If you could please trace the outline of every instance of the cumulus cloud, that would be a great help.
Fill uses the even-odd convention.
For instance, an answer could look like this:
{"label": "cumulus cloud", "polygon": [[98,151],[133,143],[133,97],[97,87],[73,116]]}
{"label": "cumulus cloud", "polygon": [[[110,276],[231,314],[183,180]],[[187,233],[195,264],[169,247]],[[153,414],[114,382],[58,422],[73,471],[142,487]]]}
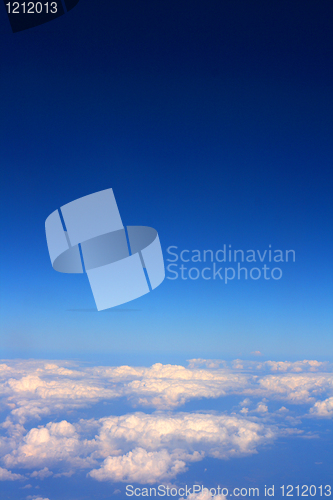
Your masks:
{"label": "cumulus cloud", "polygon": [[53,472],[51,471],[46,467],[43,468],[45,469],[40,469],[42,470],[32,472],[30,475],[31,478],[36,478],[43,479],[45,478],[53,475]]}
{"label": "cumulus cloud", "polygon": [[225,368],[227,367],[227,363],[223,360],[213,359],[196,358],[194,359],[188,360],[188,366],[190,369],[197,368],[200,366],[204,366],[208,368],[209,369],[214,369],[223,367]]}
{"label": "cumulus cloud", "polygon": [[[33,428],[17,443],[15,448],[3,457],[3,462],[9,467],[29,468],[48,464],[43,469],[33,471],[29,476],[42,479],[53,474],[48,467],[67,467],[77,469],[90,469],[89,475],[97,480],[130,481],[153,483],[159,480],[172,478],[185,471],[190,463],[208,457],[226,459],[232,457],[249,455],[257,452],[257,448],[273,441],[277,436],[277,429],[240,417],[217,414],[197,413],[171,413],[157,412],[152,414],[138,413],[115,416],[89,421],[81,420],[74,425],[64,421],[57,423],[51,422],[44,426]],[[89,427],[95,428],[97,432],[92,439],[86,439],[86,432]]]}
{"label": "cumulus cloud", "polygon": [[214,371],[194,369],[196,370],[190,370],[183,367],[164,366],[157,364],[146,374],[144,378],[130,382],[126,386],[125,391],[134,403],[140,405],[151,406],[162,409],[176,407],[181,405],[194,398],[215,398],[223,396],[233,392],[241,392],[244,386],[248,385],[248,377],[242,374],[235,374],[229,371],[223,370]]}
{"label": "cumulus cloud", "polygon": [[257,393],[261,393],[268,397],[273,397],[277,399],[283,399],[295,403],[305,403],[313,401],[321,394],[327,391],[332,391],[333,387],[333,377],[331,373],[319,374],[314,374],[306,373],[304,374],[292,374],[270,375],[263,377],[258,380],[258,384],[262,391],[258,390]]}
{"label": "cumulus cloud", "polygon": [[86,467],[89,461],[86,457],[93,448],[93,443],[80,438],[74,426],[65,420],[58,423],[52,422],[38,428],[33,428],[20,440],[16,444],[15,448],[4,456],[2,460],[6,466],[27,468],[36,467],[41,467],[47,464],[41,471],[36,471],[32,473],[36,477],[42,478],[49,475],[48,466],[56,465],[63,462],[72,464],[76,467]]}
{"label": "cumulus cloud", "polygon": [[266,361],[265,364],[266,366],[271,368],[272,371],[280,371],[284,372],[288,371],[297,372],[308,371],[313,372],[318,371],[326,367],[329,364],[326,362],[321,362],[314,360],[302,360],[304,361],[290,362],[286,362]]}
{"label": "cumulus cloud", "polygon": [[[103,399],[111,399],[120,395],[110,387],[104,387],[97,383],[94,384],[89,375],[80,380],[76,380],[77,376],[73,371],[65,370],[64,376],[60,378],[56,376],[50,379],[50,375],[49,370],[45,369],[42,374],[31,373],[26,375],[19,379],[9,378],[4,385],[6,393],[10,395],[10,399],[15,405],[11,412],[20,422],[24,423],[27,416],[34,418],[39,418],[56,410],[65,410],[71,408],[80,408],[97,402]],[[58,374],[59,370],[55,372]]]}
{"label": "cumulus cloud", "polygon": [[23,476],[19,474],[15,474],[8,470],[0,467],[0,481],[12,481],[25,479],[24,476]]}
{"label": "cumulus cloud", "polygon": [[101,427],[99,435],[96,439],[100,442],[100,449],[115,452],[120,444],[124,450],[137,445],[152,451],[167,448],[181,458],[188,460],[197,460],[204,456],[212,456],[218,458],[226,458],[254,453],[258,445],[269,442],[275,437],[274,430],[264,424],[253,422],[242,417],[217,414],[197,413],[163,413],[147,414],[139,412],[138,413],[115,417],[100,419]]}
{"label": "cumulus cloud", "polygon": [[310,410],[310,414],[320,417],[324,417],[329,418],[333,417],[333,397],[329,397],[331,398],[328,398],[323,401],[317,401],[314,405]]}
{"label": "cumulus cloud", "polygon": [[[232,366],[234,369],[241,370],[269,371],[274,372],[314,372],[331,370],[331,365],[327,362],[320,362],[316,360],[305,360],[293,362],[285,361],[264,361],[260,362],[256,361],[250,361],[237,359],[232,362]],[[255,351],[250,354],[257,355],[261,355],[260,351]]]}
{"label": "cumulus cloud", "polygon": [[268,412],[268,406],[263,403],[259,403],[257,406],[256,410],[255,411],[259,413],[264,413]]}
{"label": "cumulus cloud", "polygon": [[186,463],[172,456],[165,450],[154,452],[148,452],[142,448],[137,448],[122,456],[106,458],[101,468],[93,470],[88,475],[100,481],[111,480],[117,482],[123,482],[154,483],[163,480],[175,477],[179,473],[186,471]]}
{"label": "cumulus cloud", "polygon": [[[209,457],[224,459],[257,453],[260,448],[272,442],[281,435],[302,434],[302,430],[290,429],[301,422],[288,407],[300,404],[309,404],[308,417],[330,418],[333,413],[333,381],[332,368],[329,364],[311,360],[289,362],[236,360],[230,364],[222,360],[199,359],[190,360],[188,367],[157,363],[150,367],[108,366],[89,367],[62,361],[6,361],[0,364],[0,395],[2,408],[6,409],[6,418],[0,425],[4,435],[0,437],[0,459],[5,469],[1,469],[0,476],[8,480],[23,479],[21,475],[9,471],[17,468],[27,469],[27,476],[40,480],[53,474],[54,478],[73,475],[75,471],[84,469],[89,476],[99,481],[127,481],[149,483],[173,478],[188,468],[192,462]],[[103,401],[111,401],[124,397],[134,411],[120,416],[108,416],[100,419],[72,418],[81,410]],[[180,412],[181,406],[194,399],[222,398],[229,395],[238,396],[240,401],[228,413]],[[271,400],[280,401],[280,410],[270,412]],[[44,418],[44,426],[28,422]],[[134,410],[148,409],[148,413]]]}
{"label": "cumulus cloud", "polygon": [[97,440],[99,456],[110,454],[117,455],[123,450],[132,449],[127,453],[120,456],[108,456],[101,467],[90,472],[90,476],[98,480],[131,481],[142,483],[153,483],[163,479],[169,479],[186,470],[186,465],[191,462],[201,460],[207,456],[218,458],[226,458],[251,454],[256,452],[257,446],[271,442],[275,437],[274,431],[266,426],[235,417],[197,413],[193,414],[181,413],[176,415],[159,413],[151,415],[138,413],[119,417],[112,417],[101,419],[101,429]]}
{"label": "cumulus cloud", "polygon": [[150,367],[82,367],[66,362],[24,361],[13,363],[2,363],[0,371],[0,379],[2,383],[2,404],[7,406],[15,420],[23,424],[29,419],[39,419],[60,411],[65,412],[94,405],[100,401],[111,400],[124,397],[134,406],[145,406],[160,409],[170,409],[178,407],[192,399],[209,398],[217,398],[232,394],[261,397],[272,397],[296,403],[309,402],[325,391],[333,390],[333,376],[328,365],[322,362],[307,360],[296,362],[282,362],[268,361],[260,362],[236,360],[228,367],[226,361],[197,359],[189,361],[189,368],[177,365],[164,365],[157,363]]}

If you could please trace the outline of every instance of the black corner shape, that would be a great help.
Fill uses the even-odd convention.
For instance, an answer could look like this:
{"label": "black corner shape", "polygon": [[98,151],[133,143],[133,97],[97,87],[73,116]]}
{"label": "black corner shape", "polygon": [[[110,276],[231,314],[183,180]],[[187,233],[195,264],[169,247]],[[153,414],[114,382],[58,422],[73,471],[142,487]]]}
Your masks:
{"label": "black corner shape", "polygon": [[79,0],[64,0],[65,1],[65,5],[68,12],[69,11],[72,9],[78,4]]}
{"label": "black corner shape", "polygon": [[[65,11],[61,0],[44,0],[40,1],[34,0],[23,0],[18,1],[12,0],[4,0],[4,3],[13,33],[25,30],[43,24],[63,15]],[[79,0],[64,0],[65,6],[67,11],[71,10],[78,4]]]}

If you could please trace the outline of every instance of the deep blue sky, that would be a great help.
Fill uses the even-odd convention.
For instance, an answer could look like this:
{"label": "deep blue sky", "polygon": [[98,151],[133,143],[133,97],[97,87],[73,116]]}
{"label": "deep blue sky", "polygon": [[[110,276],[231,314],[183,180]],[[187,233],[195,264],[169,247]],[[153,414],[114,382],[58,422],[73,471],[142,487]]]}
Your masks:
{"label": "deep blue sky", "polygon": [[[107,1],[93,2],[82,0],[71,12],[47,24],[13,35],[4,8],[0,9],[1,64],[2,268],[4,356],[87,356],[105,353],[113,356],[154,353],[155,358],[169,352],[186,358],[203,355],[240,356],[258,350],[271,357],[326,357],[331,351],[332,228],[333,70],[332,4],[326,1],[312,2],[177,1],[169,2]],[[123,307],[139,310],[102,314],[67,310],[96,307],[86,277],[61,274],[52,271],[45,241],[44,220],[53,210],[74,199],[112,186],[124,224],[149,225],[158,229],[164,253],[169,244],[188,249],[219,249],[225,244],[245,249],[288,248],[296,249],[296,264],[285,265],[282,281],[234,282],[226,286],[217,282],[166,281],[152,293]]]}

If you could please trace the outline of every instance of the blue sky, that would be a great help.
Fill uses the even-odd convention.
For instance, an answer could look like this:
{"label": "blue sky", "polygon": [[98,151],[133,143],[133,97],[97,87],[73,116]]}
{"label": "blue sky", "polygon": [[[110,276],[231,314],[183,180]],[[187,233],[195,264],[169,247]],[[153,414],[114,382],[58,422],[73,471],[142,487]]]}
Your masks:
{"label": "blue sky", "polygon": [[[252,361],[332,361],[332,139],[333,133],[331,5],[324,1],[295,3],[280,2],[167,2],[103,1],[93,5],[87,0],[81,0],[72,11],[47,24],[12,34],[4,7],[0,12],[1,75],[1,275],[1,356],[9,367],[19,359],[56,360],[60,367],[68,360],[93,366],[149,367],[154,363],[187,366],[187,360],[195,358]],[[158,231],[166,264],[170,245],[181,251],[230,248],[263,252],[267,249],[295,250],[296,262],[278,263],[283,273],[281,280],[213,280],[167,279],[148,295],[113,309],[97,313],[87,276],[56,273],[51,266],[45,238],[44,221],[52,211],[74,199],[112,187],[124,225],[149,225]],[[323,373],[318,393],[292,407],[293,426],[312,438],[282,437],[281,429],[292,421],[277,418],[276,393],[259,394],[249,412],[266,397],[269,414],[248,413],[249,422],[276,426],[273,440],[262,441],[249,456],[223,461],[208,454],[203,461],[193,462],[181,480],[203,480],[206,468],[212,485],[223,468],[235,487],[238,477],[250,477],[254,468],[264,467],[260,481],[292,480],[289,468],[300,481],[309,476],[327,481],[329,466],[326,459],[331,441],[330,369],[320,364],[317,373]],[[28,412],[22,439],[31,429],[65,420],[71,425],[78,425],[79,419],[99,419],[148,409],[118,398],[111,406],[109,393],[93,401],[85,401],[73,417],[71,408],[56,409],[46,401],[49,412],[39,418]],[[83,480],[88,469],[76,469],[72,477],[53,478],[59,467],[58,458],[47,466],[53,473],[38,484],[46,486],[42,498],[57,500],[68,490],[68,500],[85,499],[85,488],[99,488],[96,498],[108,498],[109,481]],[[173,412],[216,411],[219,417],[232,414],[247,394],[201,395],[195,391],[184,405],[164,409]],[[36,376],[37,365],[26,365],[22,371],[5,372],[4,420],[19,423],[6,398],[13,395],[16,407],[33,407],[29,386],[18,397],[10,381]],[[21,490],[23,478],[5,482],[9,499],[36,497],[38,491]],[[22,476],[45,467],[13,462],[13,467],[0,465]],[[328,412],[319,415],[313,408],[328,399]],[[278,402],[285,406],[292,398],[289,393]],[[43,400],[42,385],[32,385]],[[182,384],[175,374],[169,384]],[[284,457],[301,464],[297,470]],[[59,384],[58,371],[49,378]],[[188,267],[204,268],[204,264],[191,263]],[[22,443],[17,439],[13,446],[17,451]],[[121,445],[124,457],[130,448]],[[148,411],[160,411],[154,404]],[[322,462],[318,473],[314,463]],[[68,471],[74,464],[68,458]]]}

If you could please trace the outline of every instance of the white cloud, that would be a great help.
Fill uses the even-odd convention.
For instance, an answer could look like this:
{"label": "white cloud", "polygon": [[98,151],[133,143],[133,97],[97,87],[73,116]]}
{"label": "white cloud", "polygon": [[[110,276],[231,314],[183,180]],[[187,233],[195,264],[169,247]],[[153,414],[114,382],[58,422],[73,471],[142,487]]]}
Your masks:
{"label": "white cloud", "polygon": [[71,477],[74,473],[75,475],[75,471],[74,470],[70,470],[68,471],[59,473],[55,474],[54,473],[54,478],[63,477]]}
{"label": "white cloud", "polygon": [[176,458],[169,454],[167,450],[163,450],[154,452],[148,452],[142,448],[135,448],[125,455],[114,457],[109,456],[105,459],[101,468],[96,470],[92,470],[88,475],[100,481],[104,481],[109,480],[117,482],[124,482],[153,483],[174,477],[178,474],[187,470],[185,462]]}
{"label": "white cloud", "polygon": [[[236,360],[230,369],[224,361],[198,359],[190,361],[189,368],[177,365],[163,365],[158,363],[149,368],[124,366],[116,367],[79,367],[66,362],[24,361],[1,364],[0,378],[3,382],[2,387],[2,403],[7,406],[15,420],[23,424],[29,419],[38,419],[60,411],[64,412],[93,405],[100,401],[110,400],[125,396],[133,406],[147,406],[159,409],[173,409],[192,399],[209,398],[216,398],[231,394],[261,397],[271,397],[296,403],[312,402],[322,393],[333,390],[333,376],[328,365],[322,362],[307,360],[296,362],[281,362],[269,361],[261,362]],[[206,369],[198,368],[206,364]],[[273,376],[266,372],[274,372]]]}
{"label": "white cloud", "polygon": [[326,362],[321,362],[314,360],[302,360],[304,361],[290,362],[286,362],[266,361],[265,364],[268,368],[269,366],[272,371],[277,371],[288,372],[286,371],[297,372],[309,371],[311,372],[318,371],[326,367],[328,363]]}
{"label": "white cloud", "polygon": [[[275,437],[274,431],[266,426],[255,423],[242,418],[199,413],[191,414],[186,413],[166,414],[160,413],[149,415],[138,413],[117,417],[110,417],[100,420],[102,425],[99,435],[96,439],[100,456],[107,456],[101,468],[90,472],[91,476],[99,480],[133,481],[145,483],[153,483],[159,480],[175,477],[178,473],[186,470],[186,465],[191,462],[201,460],[206,456],[218,458],[227,458],[255,453],[258,446],[272,441]],[[109,456],[119,454],[126,450],[131,450],[121,456]]]}
{"label": "white cloud", "polygon": [[[330,365],[313,360],[305,360],[297,362],[255,361],[236,360],[230,365],[222,360],[190,360],[188,367],[158,363],[150,367],[88,367],[62,361],[7,361],[0,365],[1,402],[8,415],[0,427],[6,435],[0,437],[0,458],[6,469],[1,469],[3,476],[10,480],[25,478],[8,470],[19,467],[27,469],[31,477],[42,479],[53,474],[54,478],[72,475],[75,471],[85,469],[90,476],[100,481],[139,481],[141,471],[141,482],[153,482],[174,477],[188,468],[192,462],[208,457],[224,459],[256,453],[260,447],[270,443],[281,435],[301,435],[302,431],[287,427],[299,425],[301,421],[289,408],[301,403],[309,405],[308,417],[330,418],[333,413],[333,378]],[[135,412],[120,416],[109,416],[99,419],[72,419],[71,414],[102,401],[109,401],[121,397],[134,407],[158,409],[153,413]],[[229,395],[239,396],[239,403],[227,413],[181,412],[177,409],[189,400],[204,398],[220,398]],[[49,423],[24,429],[28,420],[36,420],[49,417]],[[280,401],[281,409],[274,412],[269,411],[271,399]],[[60,414],[64,420],[56,421]]]}
{"label": "white cloud", "polygon": [[251,454],[256,452],[258,446],[272,441],[276,436],[273,430],[263,425],[249,421],[243,418],[199,413],[192,414],[184,413],[179,413],[175,415],[159,413],[148,415],[141,413],[136,413],[119,417],[110,417],[99,420],[102,425],[99,435],[96,439],[98,446],[95,456],[106,456],[104,462],[101,467],[90,472],[90,476],[98,480],[129,481],[144,483],[153,483],[163,479],[169,479],[186,470],[186,465],[191,462],[201,460],[207,456],[218,458],[226,458]]}
{"label": "white cloud", "polygon": [[44,473],[48,466],[57,465],[63,462],[67,463],[71,463],[76,467],[87,467],[88,462],[86,457],[94,448],[92,442],[80,438],[74,426],[66,420],[58,423],[51,422],[44,426],[37,428],[32,428],[22,439],[17,442],[15,449],[8,453],[3,457],[3,461],[6,466],[14,467],[15,466],[27,468],[38,467],[44,466]]}
{"label": "white cloud", "polygon": [[[154,369],[153,373],[148,373],[144,379],[129,382],[125,388],[125,392],[134,403],[146,406],[151,406],[162,409],[177,407],[194,398],[215,398],[223,396],[233,392],[241,392],[243,387],[248,384],[247,377],[241,374],[234,374],[228,371],[215,371],[212,373],[207,370],[186,370],[185,373],[181,371],[177,367],[174,374],[171,369],[168,378],[164,376],[163,370]],[[178,379],[177,375],[182,375]]]}
{"label": "white cloud", "polygon": [[255,411],[259,413],[264,413],[268,412],[268,406],[263,403],[259,403],[257,406],[256,410]]}
{"label": "white cloud", "polygon": [[[208,489],[204,489],[198,493],[190,493],[186,498],[186,500],[213,500],[211,499],[218,500],[226,500],[226,496],[219,494],[217,494],[213,496],[212,495]],[[183,497],[178,500],[184,500]]]}
{"label": "white cloud", "polygon": [[49,500],[49,498],[47,498],[39,496],[32,496],[30,495],[26,497],[27,499],[28,500]]}
{"label": "white cloud", "polygon": [[310,414],[320,417],[324,417],[328,418],[333,417],[333,397],[329,397],[331,398],[328,398],[323,401],[317,401],[314,405],[310,410]]}
{"label": "white cloud", "polygon": [[158,412],[150,415],[139,412],[138,413],[115,417],[108,417],[100,420],[102,425],[99,434],[96,440],[100,442],[100,449],[108,453],[115,452],[120,445],[124,450],[131,449],[135,446],[139,446],[151,451],[166,448],[172,451],[177,450],[178,456],[188,459],[196,460],[205,455],[221,458],[250,454],[256,452],[256,446],[271,441],[275,436],[274,431],[265,425],[250,421],[242,417],[217,414],[197,413],[179,413],[175,414]]}
{"label": "white cloud", "polygon": [[333,387],[333,375],[330,373],[312,373],[305,373],[303,374],[290,374],[268,375],[258,380],[258,384],[260,389],[256,391],[258,395],[260,392],[267,397],[273,397],[277,399],[283,399],[295,403],[306,403],[312,401],[321,394],[327,391],[332,391]]}
{"label": "white cloud", "polygon": [[200,366],[204,366],[208,368],[209,369],[214,369],[223,367],[226,368],[227,364],[225,360],[211,359],[198,358],[194,359],[188,360],[188,366],[190,369],[197,368]]}
{"label": "white cloud", "polygon": [[32,472],[30,475],[31,478],[36,478],[43,479],[45,478],[53,475],[53,472],[51,471],[46,467],[43,468],[45,469],[40,469],[42,470]]}
{"label": "white cloud", "polygon": [[66,375],[60,378],[55,375],[54,379],[50,379],[50,373],[45,371],[37,375],[34,373],[28,374],[18,379],[10,378],[5,384],[5,389],[11,400],[15,405],[11,413],[17,418],[19,422],[24,423],[27,417],[34,418],[39,418],[49,414],[56,410],[65,410],[71,408],[80,408],[90,404],[94,404],[103,399],[111,399],[121,394],[109,387],[104,387],[99,383],[93,383],[89,374],[85,375],[82,380],[77,381],[73,371],[65,370]]}
{"label": "white cloud", "polygon": [[0,481],[12,481],[26,479],[25,477],[19,474],[15,474],[8,470],[0,467]]}
{"label": "white cloud", "polygon": [[[232,362],[232,366],[234,369],[241,370],[272,371],[273,372],[311,372],[326,371],[327,369],[331,370],[331,367],[328,362],[320,362],[316,360],[305,360],[293,362],[283,361],[250,361],[237,359]],[[260,351],[256,351],[251,353],[253,355],[261,355]]]}
{"label": "white cloud", "polygon": [[[158,412],[151,414],[139,412],[118,417],[112,416],[93,421],[80,420],[75,426],[66,421],[58,423],[51,422],[44,426],[33,428],[17,443],[15,448],[2,458],[7,467],[17,467],[30,468],[44,465],[43,469],[31,473],[31,477],[42,479],[52,474],[47,467],[65,467],[76,470],[84,468],[89,469],[91,477],[100,480],[151,482],[162,479],[168,479],[185,470],[191,462],[201,460],[207,456],[225,459],[236,456],[243,456],[256,453],[258,447],[271,442],[277,437],[277,429],[240,417],[217,414],[197,413],[168,413]],[[98,431],[92,439],[86,439],[86,430],[93,427]]]}

